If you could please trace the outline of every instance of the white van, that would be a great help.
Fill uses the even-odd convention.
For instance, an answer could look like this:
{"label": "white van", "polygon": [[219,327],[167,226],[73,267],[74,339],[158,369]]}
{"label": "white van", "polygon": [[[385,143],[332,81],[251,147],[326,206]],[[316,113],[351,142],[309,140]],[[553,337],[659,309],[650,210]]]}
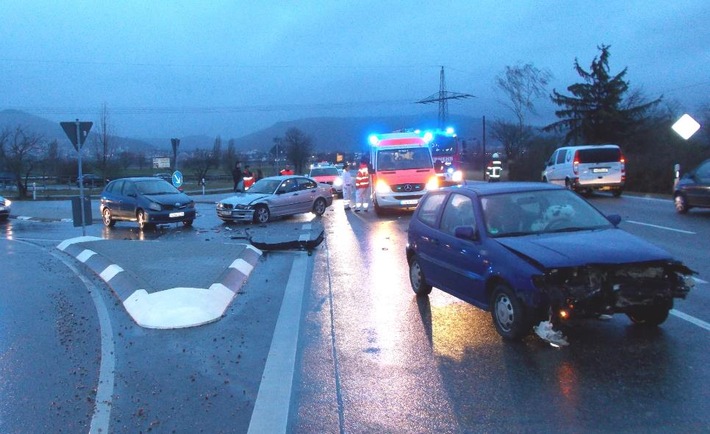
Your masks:
{"label": "white van", "polygon": [[542,173],[542,181],[562,185],[575,191],[588,193],[593,190],[610,191],[616,197],[621,196],[626,180],[625,159],[618,145],[606,144],[602,145],[587,145],[563,147],[556,149],[546,163],[546,166]]}

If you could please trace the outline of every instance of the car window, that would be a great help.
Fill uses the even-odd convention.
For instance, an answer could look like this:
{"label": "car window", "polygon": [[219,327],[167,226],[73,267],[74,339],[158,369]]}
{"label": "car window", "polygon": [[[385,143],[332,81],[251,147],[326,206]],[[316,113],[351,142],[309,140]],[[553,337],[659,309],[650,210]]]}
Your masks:
{"label": "car window", "polygon": [[423,199],[419,206],[418,216],[421,221],[431,227],[436,227],[436,223],[439,211],[446,196],[445,194],[440,193],[438,194],[430,194]]}
{"label": "car window", "polygon": [[556,190],[552,191],[538,191],[519,193],[508,193],[485,196],[480,199],[488,234],[494,237],[530,234],[544,232],[579,230],[587,230],[607,228],[611,226],[610,222],[595,208],[575,193],[568,190]]}
{"label": "car window", "polygon": [[284,180],[279,188],[279,192],[286,193],[293,192],[298,190],[298,185],[295,178],[289,178],[291,179]]}
{"label": "car window", "polygon": [[566,154],[567,154],[567,150],[559,150],[557,154],[556,163],[556,164],[560,164],[564,163]]}
{"label": "car window", "polygon": [[119,180],[118,180],[107,185],[106,190],[107,192],[120,194],[123,187],[125,181]]}
{"label": "car window", "polygon": [[301,190],[308,190],[313,189],[317,187],[317,183],[312,180],[304,178],[298,180],[298,189]]}
{"label": "car window", "polygon": [[134,183],[132,182],[124,182],[124,186],[122,191],[123,195],[136,195],[138,191]]}
{"label": "car window", "polygon": [[701,182],[705,183],[710,182],[710,161],[704,163],[697,168],[695,172],[695,175],[700,181]]}
{"label": "car window", "polygon": [[621,158],[620,150],[617,148],[599,148],[593,149],[580,149],[578,154],[579,162],[582,163],[596,163],[615,162],[619,162]]}
{"label": "car window", "polygon": [[473,211],[473,204],[470,198],[461,194],[452,194],[443,211],[440,229],[444,232],[453,235],[456,227],[463,226],[475,226],[475,219]]}

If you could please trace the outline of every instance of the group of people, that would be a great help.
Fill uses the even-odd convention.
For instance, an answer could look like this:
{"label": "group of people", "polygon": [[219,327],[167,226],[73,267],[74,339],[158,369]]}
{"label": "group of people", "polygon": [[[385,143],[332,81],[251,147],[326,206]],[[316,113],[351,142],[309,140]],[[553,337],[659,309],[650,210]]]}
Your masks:
{"label": "group of people", "polygon": [[[344,164],[342,177],[343,183],[343,198],[344,206],[346,211],[353,209],[356,213],[361,211],[368,212],[369,201],[367,195],[370,184],[367,162],[361,162],[354,180],[351,174],[347,163]],[[355,196],[353,199],[353,186],[355,190]]]}
{"label": "group of people", "polygon": [[252,173],[248,164],[242,170],[241,162],[237,161],[234,167],[232,172],[234,184],[233,190],[236,192],[243,192],[249,189],[255,182],[263,177],[261,169],[257,169],[256,174]]}

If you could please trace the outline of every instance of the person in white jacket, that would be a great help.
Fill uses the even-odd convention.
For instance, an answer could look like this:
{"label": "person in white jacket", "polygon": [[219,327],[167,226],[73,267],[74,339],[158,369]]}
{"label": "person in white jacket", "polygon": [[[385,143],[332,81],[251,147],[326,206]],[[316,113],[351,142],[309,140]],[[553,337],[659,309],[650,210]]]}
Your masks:
{"label": "person in white jacket", "polygon": [[353,192],[353,179],[351,174],[349,170],[349,165],[344,162],[342,175],[343,187],[343,198],[344,208],[346,211],[351,209],[352,196]]}

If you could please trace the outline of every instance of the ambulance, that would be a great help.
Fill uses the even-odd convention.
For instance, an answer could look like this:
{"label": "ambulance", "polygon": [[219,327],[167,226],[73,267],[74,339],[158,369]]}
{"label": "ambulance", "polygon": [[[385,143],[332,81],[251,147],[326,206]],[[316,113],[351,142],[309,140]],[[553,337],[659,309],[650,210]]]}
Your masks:
{"label": "ambulance", "polygon": [[415,208],[426,191],[437,189],[439,185],[439,179],[435,171],[430,145],[433,136],[431,132],[415,130],[381,134],[374,134],[369,137],[370,156],[371,197],[375,212],[380,215],[389,209],[411,209]]}

